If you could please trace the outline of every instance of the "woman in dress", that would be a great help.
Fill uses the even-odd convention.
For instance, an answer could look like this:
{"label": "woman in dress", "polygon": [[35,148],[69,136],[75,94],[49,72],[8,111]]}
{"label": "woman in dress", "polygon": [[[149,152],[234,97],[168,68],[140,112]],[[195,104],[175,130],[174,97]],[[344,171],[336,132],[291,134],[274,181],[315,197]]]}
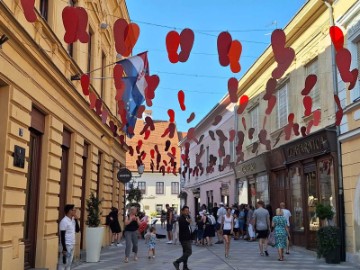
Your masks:
{"label": "woman in dress", "polygon": [[286,218],[283,215],[282,209],[278,208],[276,210],[276,216],[273,217],[272,222],[272,227],[274,228],[275,240],[275,246],[278,250],[279,257],[278,261],[283,261],[284,259],[284,248],[286,248],[287,244],[287,238],[290,237],[288,229],[287,224]]}
{"label": "woman in dress", "polygon": [[229,256],[229,252],[230,246],[231,236],[233,233],[234,223],[233,218],[231,215],[231,208],[227,207],[226,212],[226,214],[223,219],[222,225],[224,242],[225,244],[225,258],[228,258]]}

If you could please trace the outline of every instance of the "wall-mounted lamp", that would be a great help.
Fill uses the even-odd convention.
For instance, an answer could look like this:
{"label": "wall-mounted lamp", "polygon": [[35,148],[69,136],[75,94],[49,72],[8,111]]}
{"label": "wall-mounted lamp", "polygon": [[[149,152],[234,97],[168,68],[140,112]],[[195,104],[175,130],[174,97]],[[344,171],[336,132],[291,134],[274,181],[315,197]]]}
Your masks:
{"label": "wall-mounted lamp", "polygon": [[107,29],[109,25],[106,23],[104,22],[100,24],[100,28],[103,29]]}
{"label": "wall-mounted lamp", "polygon": [[4,34],[0,37],[0,49],[2,45],[3,44],[10,39]]}
{"label": "wall-mounted lamp", "polygon": [[78,80],[80,80],[80,75],[78,74],[74,74],[76,75],[71,76],[71,81]]}

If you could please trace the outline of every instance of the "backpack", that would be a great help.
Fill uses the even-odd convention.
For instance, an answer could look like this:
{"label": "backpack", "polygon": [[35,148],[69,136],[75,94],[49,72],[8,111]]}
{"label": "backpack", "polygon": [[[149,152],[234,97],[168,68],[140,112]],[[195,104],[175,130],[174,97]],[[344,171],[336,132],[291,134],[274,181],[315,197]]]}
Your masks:
{"label": "backpack", "polygon": [[210,224],[211,225],[216,225],[216,221],[214,216],[212,215],[208,215],[207,217]]}
{"label": "backpack", "polygon": [[111,222],[110,215],[109,213],[106,217],[106,220],[105,225],[110,225]]}

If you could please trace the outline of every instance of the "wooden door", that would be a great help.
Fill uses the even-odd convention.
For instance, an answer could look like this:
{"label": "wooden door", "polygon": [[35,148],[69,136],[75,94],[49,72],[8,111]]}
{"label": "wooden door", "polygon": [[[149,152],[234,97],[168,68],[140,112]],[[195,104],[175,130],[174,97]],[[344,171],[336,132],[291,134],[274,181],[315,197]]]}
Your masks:
{"label": "wooden door", "polygon": [[35,268],[36,244],[37,227],[38,219],[38,199],[39,195],[38,191],[39,187],[40,172],[41,156],[41,134],[30,128],[29,162],[28,160],[29,167],[27,178],[26,200],[25,213],[24,236],[25,253],[24,264],[24,269]]}

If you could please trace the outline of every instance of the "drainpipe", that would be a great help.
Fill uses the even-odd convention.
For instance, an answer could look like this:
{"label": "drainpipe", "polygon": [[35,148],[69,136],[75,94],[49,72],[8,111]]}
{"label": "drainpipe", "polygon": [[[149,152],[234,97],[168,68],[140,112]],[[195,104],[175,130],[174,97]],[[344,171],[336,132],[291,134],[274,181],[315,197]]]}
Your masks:
{"label": "drainpipe", "polygon": [[[339,140],[339,136],[341,135],[340,128],[339,126],[336,126],[336,132],[337,138],[336,142],[337,146],[337,150],[338,168],[337,167],[338,175],[338,217],[339,225],[341,232],[341,242],[340,253],[341,261],[346,261],[345,228],[345,216],[344,197],[343,182],[342,163],[341,148],[341,144]],[[333,84],[333,89],[334,95],[338,95],[338,91],[337,70],[335,56],[335,49],[333,43],[331,43],[332,68]],[[330,17],[330,26],[335,26],[334,20],[333,9],[333,0],[323,0],[325,4],[328,8]],[[334,102],[335,110],[336,112],[336,106]]]}
{"label": "drainpipe", "polygon": [[238,105],[235,105],[234,108],[234,124],[235,136],[233,146],[233,150],[234,168],[233,167],[234,175],[234,194],[238,197],[236,198],[238,201],[239,197],[239,193],[238,195],[239,190],[237,184],[238,184],[236,176],[236,162],[237,158],[236,151],[237,139],[238,139],[237,135],[238,129],[238,115],[237,113]]}

